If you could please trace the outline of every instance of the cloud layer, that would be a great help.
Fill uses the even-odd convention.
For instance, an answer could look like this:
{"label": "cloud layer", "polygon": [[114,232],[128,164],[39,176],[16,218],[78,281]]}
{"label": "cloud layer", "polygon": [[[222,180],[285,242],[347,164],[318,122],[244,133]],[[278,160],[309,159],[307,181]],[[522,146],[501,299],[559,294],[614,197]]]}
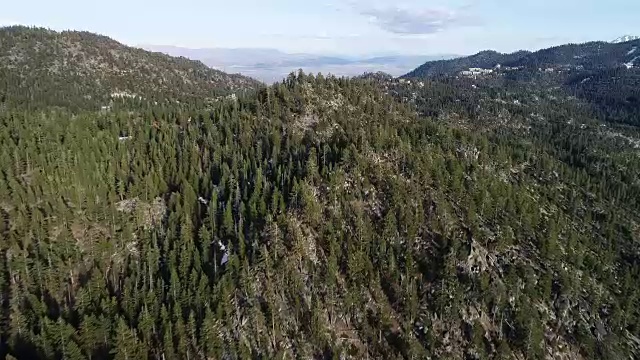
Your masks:
{"label": "cloud layer", "polygon": [[467,4],[462,6],[425,6],[421,0],[400,2],[398,0],[336,0],[328,5],[339,11],[351,11],[367,17],[372,24],[390,33],[401,35],[421,35],[437,33],[449,28],[464,26],[472,26],[480,24],[477,18],[469,14],[474,0],[467,0]]}
{"label": "cloud layer", "polygon": [[396,8],[389,8],[385,9],[365,9],[360,13],[370,17],[371,21],[383,29],[390,32],[400,34],[430,34],[439,32],[451,26],[461,24],[461,19],[454,11],[441,9],[433,9],[411,10]]}

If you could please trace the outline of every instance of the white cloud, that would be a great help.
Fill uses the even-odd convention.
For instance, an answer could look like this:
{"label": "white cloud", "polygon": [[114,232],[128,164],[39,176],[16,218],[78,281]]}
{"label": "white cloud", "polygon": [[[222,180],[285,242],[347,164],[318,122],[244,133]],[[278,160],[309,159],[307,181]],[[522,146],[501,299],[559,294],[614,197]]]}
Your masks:
{"label": "white cloud", "polygon": [[368,17],[370,23],[390,33],[401,35],[424,35],[437,33],[449,28],[467,26],[478,25],[479,21],[468,13],[473,7],[469,4],[457,7],[447,6],[425,6],[418,1],[401,3],[395,0],[376,1],[350,0],[339,0],[328,5],[339,11],[354,11],[361,15]]}
{"label": "white cloud", "polygon": [[374,9],[364,9],[360,13],[370,17],[370,21],[385,30],[397,34],[430,34],[439,32],[449,27],[460,23],[460,17],[453,11],[445,9],[432,9],[410,10],[398,8]]}

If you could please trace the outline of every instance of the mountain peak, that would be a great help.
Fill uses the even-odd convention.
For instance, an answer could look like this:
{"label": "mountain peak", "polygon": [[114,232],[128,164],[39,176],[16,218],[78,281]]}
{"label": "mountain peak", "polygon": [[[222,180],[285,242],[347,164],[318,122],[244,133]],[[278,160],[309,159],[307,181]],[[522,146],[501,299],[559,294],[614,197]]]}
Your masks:
{"label": "mountain peak", "polygon": [[636,40],[640,39],[640,36],[630,35],[626,35],[619,37],[614,40],[610,42],[616,44],[618,43],[622,43]]}

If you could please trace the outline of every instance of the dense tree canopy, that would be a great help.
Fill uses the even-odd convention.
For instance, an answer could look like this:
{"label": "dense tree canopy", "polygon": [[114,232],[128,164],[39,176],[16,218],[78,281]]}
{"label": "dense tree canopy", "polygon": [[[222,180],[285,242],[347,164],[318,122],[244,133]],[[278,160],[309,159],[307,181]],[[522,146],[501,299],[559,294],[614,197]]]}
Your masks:
{"label": "dense tree canopy", "polygon": [[[57,78],[43,76],[38,84],[16,86],[17,77],[0,71],[0,253],[1,355],[11,358],[92,359],[300,359],[547,358],[634,358],[640,356],[640,212],[640,135],[631,118],[598,111],[582,99],[594,96],[612,109],[616,87],[599,85],[577,97],[553,85],[554,77],[526,71],[518,75],[476,79],[445,75],[428,79],[402,81],[379,74],[353,79],[293,74],[280,83],[238,96],[202,97],[213,91],[197,79],[183,84],[200,89],[179,100],[171,97],[187,90],[168,86],[157,95],[150,84],[138,84],[144,96],[109,96],[108,105],[78,95],[81,87],[52,92]],[[94,39],[95,34],[73,33],[62,36]]]}
{"label": "dense tree canopy", "polygon": [[640,330],[638,299],[637,177],[631,182],[560,159],[570,153],[555,150],[575,143],[542,146],[513,137],[497,137],[466,131],[414,114],[411,108],[382,93],[374,81],[315,77],[299,74],[260,92],[253,100],[225,101],[208,110],[189,110],[182,107],[151,106],[142,111],[84,112],[72,115],[62,109],[36,113],[8,110],[0,116],[2,243],[3,348],[16,357],[67,358],[330,358],[516,357],[542,358],[551,352],[608,358],[628,356],[638,345],[633,343]]}

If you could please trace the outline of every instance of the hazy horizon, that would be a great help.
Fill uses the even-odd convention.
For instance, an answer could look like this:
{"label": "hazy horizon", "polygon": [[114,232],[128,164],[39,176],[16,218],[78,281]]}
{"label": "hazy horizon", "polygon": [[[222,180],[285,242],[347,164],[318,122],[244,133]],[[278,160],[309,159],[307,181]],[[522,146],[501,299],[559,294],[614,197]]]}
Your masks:
{"label": "hazy horizon", "polygon": [[77,0],[62,0],[54,3],[40,0],[5,3],[0,20],[0,25],[19,24],[42,26],[57,30],[69,29],[90,31],[108,36],[128,45],[169,45],[190,48],[273,48],[288,53],[307,53],[331,55],[369,56],[379,54],[425,55],[440,54],[470,54],[487,49],[509,52],[525,49],[534,50],[565,43],[577,43],[594,40],[608,41],[626,34],[640,34],[640,24],[637,20],[640,3],[627,0],[611,0],[605,3],[597,0],[580,1],[576,0],[524,2],[461,0],[435,0],[428,3],[417,0],[337,0],[301,3],[293,0],[275,0],[268,3],[255,0],[237,0],[233,2],[193,0],[176,3],[164,0],[149,3],[127,0],[115,0],[97,10],[92,4]]}
{"label": "hazy horizon", "polygon": [[300,69],[308,73],[315,73],[332,74],[338,76],[356,76],[368,72],[385,72],[395,76],[403,75],[427,61],[455,58],[459,55],[452,54],[426,55],[413,55],[391,54],[375,56],[354,56],[338,54],[288,53],[272,48],[208,48],[194,49],[171,46],[142,45],[140,47],[146,50],[162,52],[174,56],[180,56],[201,61],[210,67],[230,73],[238,73],[255,78],[266,83],[279,81],[293,71]]}

